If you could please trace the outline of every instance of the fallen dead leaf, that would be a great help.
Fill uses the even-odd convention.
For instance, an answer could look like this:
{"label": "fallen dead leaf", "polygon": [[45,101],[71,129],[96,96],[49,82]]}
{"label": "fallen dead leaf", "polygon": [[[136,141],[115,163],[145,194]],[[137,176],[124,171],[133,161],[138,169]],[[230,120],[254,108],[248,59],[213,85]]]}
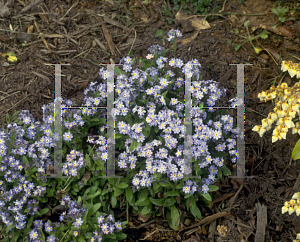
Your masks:
{"label": "fallen dead leaf", "polygon": [[265,48],[266,51],[271,55],[272,55],[277,62],[278,64],[280,57],[280,55],[274,50],[269,48]]}
{"label": "fallen dead leaf", "polygon": [[86,182],[90,179],[91,175],[91,172],[88,170],[86,170],[83,175],[82,181],[86,181]]}
{"label": "fallen dead leaf", "polygon": [[285,26],[277,26],[277,29],[284,35],[288,37],[292,37],[293,35],[293,30],[288,28]]}
{"label": "fallen dead leaf", "polygon": [[[199,32],[196,32],[194,35],[189,38],[184,39],[177,41],[181,44],[184,45],[194,40],[197,36]],[[181,97],[180,95],[179,97]]]}
{"label": "fallen dead leaf", "polygon": [[207,21],[202,18],[203,19],[198,18],[195,16],[189,16],[186,14],[180,11],[178,11],[175,17],[177,21],[178,22],[182,23],[185,22],[189,22],[190,25],[194,27],[198,30],[200,30],[207,29],[211,27]]}

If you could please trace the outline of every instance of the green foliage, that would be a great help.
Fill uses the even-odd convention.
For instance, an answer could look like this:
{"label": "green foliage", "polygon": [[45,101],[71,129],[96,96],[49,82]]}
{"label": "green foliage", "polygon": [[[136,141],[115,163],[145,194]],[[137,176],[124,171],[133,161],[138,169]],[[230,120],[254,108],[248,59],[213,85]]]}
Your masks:
{"label": "green foliage", "polygon": [[285,22],[286,18],[284,17],[289,10],[289,8],[285,7],[278,6],[277,8],[272,8],[272,12],[278,16],[278,20],[283,23]]}
{"label": "green foliage", "polygon": [[[205,15],[209,13],[213,13],[218,12],[221,8],[222,1],[218,0],[188,0],[184,1],[180,0],[175,0],[171,1],[167,0],[168,4],[163,5],[162,13],[166,16],[166,20],[167,20],[169,24],[173,24],[175,21],[175,15],[179,10],[181,7],[181,10],[192,14],[198,14]],[[217,16],[211,16],[210,19],[212,20],[217,18]],[[171,2],[172,4],[174,6],[171,6]]]}
{"label": "green foliage", "polygon": [[245,41],[239,44],[232,45],[234,46],[235,51],[238,51],[242,45],[243,45],[248,42],[250,42],[251,45],[254,49],[257,55],[258,54],[259,54],[262,49],[253,45],[253,40],[260,38],[263,39],[267,39],[268,37],[269,32],[265,29],[259,34],[255,36],[251,35],[249,31],[250,20],[248,20],[244,23],[244,27],[245,27],[247,31],[247,35],[243,36],[238,34],[238,30],[236,29],[235,28],[235,33],[240,37],[244,39],[245,39]]}

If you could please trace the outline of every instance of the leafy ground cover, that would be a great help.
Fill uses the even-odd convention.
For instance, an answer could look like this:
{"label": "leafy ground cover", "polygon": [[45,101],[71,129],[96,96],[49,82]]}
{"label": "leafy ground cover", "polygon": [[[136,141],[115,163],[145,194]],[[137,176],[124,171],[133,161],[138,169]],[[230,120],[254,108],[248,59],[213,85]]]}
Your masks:
{"label": "leafy ground cover", "polygon": [[[98,63],[119,63],[120,59],[130,54],[137,59],[145,58],[151,45],[156,44],[172,49],[172,45],[156,31],[162,30],[166,33],[173,28],[180,29],[184,37],[176,48],[177,57],[185,62],[195,58],[201,63],[201,75],[204,80],[215,80],[227,89],[227,99],[234,97],[236,92],[236,67],[228,65],[232,63],[250,62],[254,65],[245,68],[245,103],[246,109],[245,120],[246,166],[249,175],[253,175],[254,179],[240,179],[223,178],[215,184],[221,188],[212,194],[212,201],[199,207],[204,220],[197,221],[192,215],[187,213],[180,223],[182,228],[176,232],[166,225],[163,209],[162,215],[147,219],[130,212],[128,226],[125,230],[127,241],[140,240],[180,241],[178,234],[182,240],[211,241],[239,241],[243,239],[253,241],[260,225],[257,219],[259,203],[267,207],[267,223],[264,237],[268,241],[291,241],[299,230],[299,217],[281,214],[281,208],[296,190],[299,183],[299,164],[291,160],[291,151],[300,136],[288,134],[286,139],[272,144],[272,131],[267,132],[262,139],[252,129],[254,125],[261,124],[261,119],[267,116],[273,106],[272,102],[264,103],[257,98],[257,94],[273,85],[284,81],[290,85],[296,81],[280,71],[280,61],[292,59],[297,63],[299,55],[299,7],[295,1],[280,2],[247,0],[242,3],[237,1],[216,2],[217,19],[206,17],[206,23],[199,19],[207,16],[188,19],[184,12],[176,13],[178,4],[155,1],[149,3],[100,1],[84,2],[67,1],[63,3],[48,1],[21,12],[28,3],[21,2],[8,6],[11,13],[3,18],[10,21],[1,21],[1,53],[14,52],[18,61],[14,62],[14,58],[3,56],[1,61],[0,106],[1,126],[5,125],[7,113],[11,115],[16,111],[29,110],[36,120],[42,121],[42,106],[52,102],[54,97],[53,68],[42,63],[71,63],[71,65],[63,67],[62,86],[62,97],[81,103],[84,98],[83,90],[92,82],[101,83]],[[125,208],[113,208],[115,217],[123,221],[127,219]],[[173,12],[174,20],[171,24],[162,10],[169,4]],[[248,34],[264,36],[237,47]],[[172,58],[174,54],[169,52],[165,57]],[[232,216],[223,217],[224,213],[228,213]],[[290,11],[281,11],[288,7]],[[271,28],[277,24],[277,29]],[[229,167],[233,172],[235,167]],[[268,31],[268,38],[264,35]],[[40,32],[45,35],[39,37]]]}

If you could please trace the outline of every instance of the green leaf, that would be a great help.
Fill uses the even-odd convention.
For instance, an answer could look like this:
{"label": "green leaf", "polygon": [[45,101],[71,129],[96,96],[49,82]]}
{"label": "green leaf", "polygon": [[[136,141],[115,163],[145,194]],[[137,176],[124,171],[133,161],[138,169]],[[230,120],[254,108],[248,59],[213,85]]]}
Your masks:
{"label": "green leaf", "polygon": [[292,158],[295,162],[295,160],[300,159],[300,138],[293,149],[292,154]]}
{"label": "green leaf", "polygon": [[119,139],[120,138],[125,136],[119,133],[116,133],[115,135],[115,139]]}
{"label": "green leaf", "polygon": [[122,241],[126,239],[127,237],[127,235],[123,233],[119,234],[121,233],[116,233],[116,238],[118,241]]}
{"label": "green leaf", "polygon": [[139,147],[140,143],[138,142],[136,142],[138,141],[134,139],[130,147],[129,152],[131,152],[135,150],[135,149]]}
{"label": "green leaf", "polygon": [[145,127],[142,131],[142,132],[145,136],[145,138],[148,138],[150,134],[150,132],[151,128],[146,122]]}
{"label": "green leaf", "polygon": [[149,193],[149,192],[148,188],[147,190],[145,189],[140,191],[139,190],[138,196],[138,200],[144,200],[148,197]]}
{"label": "green leaf", "polygon": [[271,11],[278,16],[279,14],[279,13],[278,9],[273,8]]}
{"label": "green leaf", "polygon": [[152,208],[152,204],[150,202],[150,204],[146,206],[141,210],[141,214],[143,215],[147,215],[151,212]]}
{"label": "green leaf", "polygon": [[237,51],[240,49],[241,45],[242,44],[237,44],[233,45],[233,46],[236,52]]}
{"label": "green leaf", "polygon": [[148,203],[151,203],[148,197],[145,199],[136,201],[135,205],[138,206],[145,206],[150,204]]}
{"label": "green leaf", "polygon": [[31,217],[28,222],[26,227],[28,230],[31,226],[33,222],[34,216],[31,216]]}
{"label": "green leaf", "polygon": [[116,178],[108,178],[109,183],[114,186],[116,184],[117,180]]}
{"label": "green leaf", "polygon": [[223,167],[222,168],[222,172],[224,176],[230,176],[231,175],[231,171],[225,166]]}
{"label": "green leaf", "polygon": [[157,126],[156,125],[154,129],[157,134],[159,130]]}
{"label": "green leaf", "polygon": [[155,36],[156,37],[162,37],[166,36],[165,32],[163,31],[165,30],[160,29],[156,31]]}
{"label": "green leaf", "polygon": [[18,239],[21,235],[21,231],[19,231],[15,233],[14,232],[11,242],[17,242]]}
{"label": "green leaf", "polygon": [[38,211],[40,215],[42,215],[46,214],[49,210],[48,208],[43,208],[45,209],[42,209]]}
{"label": "green leaf", "polygon": [[118,196],[122,194],[124,190],[123,189],[115,188],[114,195],[115,196],[117,197]]}
{"label": "green leaf", "polygon": [[178,211],[178,210],[174,204],[171,208],[171,227],[176,231],[180,229],[180,215]]}
{"label": "green leaf", "polygon": [[125,72],[117,67],[114,67],[114,72],[116,75],[127,74]]}
{"label": "green leaf", "polygon": [[111,196],[111,204],[113,208],[115,208],[117,204],[117,200],[115,196]]}
{"label": "green leaf", "polygon": [[165,202],[166,198],[157,199],[151,198],[149,198],[152,203],[157,206],[163,206]]}
{"label": "green leaf", "polygon": [[264,29],[262,33],[261,32],[260,36],[262,39],[267,39],[268,37],[269,32],[268,31]]}
{"label": "green leaf", "polygon": [[95,194],[94,192],[88,196],[88,200],[89,199],[93,198],[101,194],[101,192],[99,189]]}
{"label": "green leaf", "polygon": [[166,91],[161,95],[165,98],[168,91]]}
{"label": "green leaf", "polygon": [[219,190],[219,187],[214,185],[208,185],[209,191],[210,192],[216,191]]}
{"label": "green leaf", "polygon": [[169,207],[175,204],[176,203],[176,199],[173,197],[169,197],[171,198],[166,198],[166,199],[163,206],[165,207]]}
{"label": "green leaf", "polygon": [[166,192],[163,194],[166,196],[175,196],[179,195],[179,191],[177,190],[174,190]]}
{"label": "green leaf", "polygon": [[247,28],[249,27],[250,21],[251,20],[247,20],[244,24],[244,27]]}
{"label": "green leaf", "polygon": [[191,206],[190,209],[191,212],[194,216],[196,218],[199,220],[203,219],[202,218],[201,212],[196,204],[195,206]]}
{"label": "green leaf", "polygon": [[10,124],[10,117],[8,113],[6,115],[6,120],[7,124]]}
{"label": "green leaf", "polygon": [[212,201],[212,199],[209,193],[205,193],[201,192],[200,194],[207,200],[210,201]]}
{"label": "green leaf", "polygon": [[131,127],[133,124],[132,116],[130,115],[126,115],[125,117],[126,121],[130,124]]}
{"label": "green leaf", "polygon": [[[25,164],[29,164],[29,162],[26,156],[23,156],[23,163]],[[2,160],[2,156],[0,159],[1,159],[0,162]]]}
{"label": "green leaf", "polygon": [[96,203],[98,204],[94,204],[92,208],[91,207],[91,211],[90,209],[89,212],[90,216],[91,216],[98,211],[101,206],[101,203]]}
{"label": "green leaf", "polygon": [[128,187],[128,184],[126,184],[122,182],[117,186],[117,188],[124,189]]}
{"label": "green leaf", "polygon": [[131,187],[129,186],[125,189],[125,193],[127,201],[130,202],[133,198],[133,192]]}

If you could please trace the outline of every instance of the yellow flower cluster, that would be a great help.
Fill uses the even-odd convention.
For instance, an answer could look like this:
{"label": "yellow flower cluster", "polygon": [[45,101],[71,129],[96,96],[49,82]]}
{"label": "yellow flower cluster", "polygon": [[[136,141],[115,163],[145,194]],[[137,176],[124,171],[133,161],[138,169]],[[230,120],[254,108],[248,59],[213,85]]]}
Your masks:
{"label": "yellow flower cluster", "polygon": [[295,242],[300,242],[300,233],[298,233],[296,239],[292,241]]}
{"label": "yellow flower cluster", "polygon": [[282,208],[282,214],[286,213],[287,212],[288,212],[290,216],[292,213],[296,212],[296,215],[299,216],[300,214],[300,192],[296,193],[295,193],[292,198],[289,202],[285,202],[284,206]]}
{"label": "yellow flower cluster", "polygon": [[[276,142],[277,140],[286,139],[286,134],[289,128],[293,128],[292,132],[293,134],[298,133],[300,134],[300,123],[296,123],[296,126],[293,122],[292,119],[296,117],[296,113],[300,118],[300,82],[296,82],[294,86],[289,88],[287,84],[283,83],[276,88],[272,86],[269,91],[259,93],[258,97],[262,101],[268,101],[274,99],[276,104],[273,112],[269,113],[268,117],[262,120],[262,125],[257,125],[251,130],[258,132],[261,138],[265,132],[271,129],[273,123],[276,122],[277,127],[273,130],[272,139],[272,143]],[[288,71],[292,78],[297,74],[297,78],[300,78],[300,64],[294,64],[290,61],[286,62],[282,60],[282,71]]]}
{"label": "yellow flower cluster", "polygon": [[296,78],[300,79],[300,64],[298,63],[294,63],[291,61],[282,61],[282,65],[281,69],[283,72],[288,71],[288,72],[292,78],[296,75]]}

